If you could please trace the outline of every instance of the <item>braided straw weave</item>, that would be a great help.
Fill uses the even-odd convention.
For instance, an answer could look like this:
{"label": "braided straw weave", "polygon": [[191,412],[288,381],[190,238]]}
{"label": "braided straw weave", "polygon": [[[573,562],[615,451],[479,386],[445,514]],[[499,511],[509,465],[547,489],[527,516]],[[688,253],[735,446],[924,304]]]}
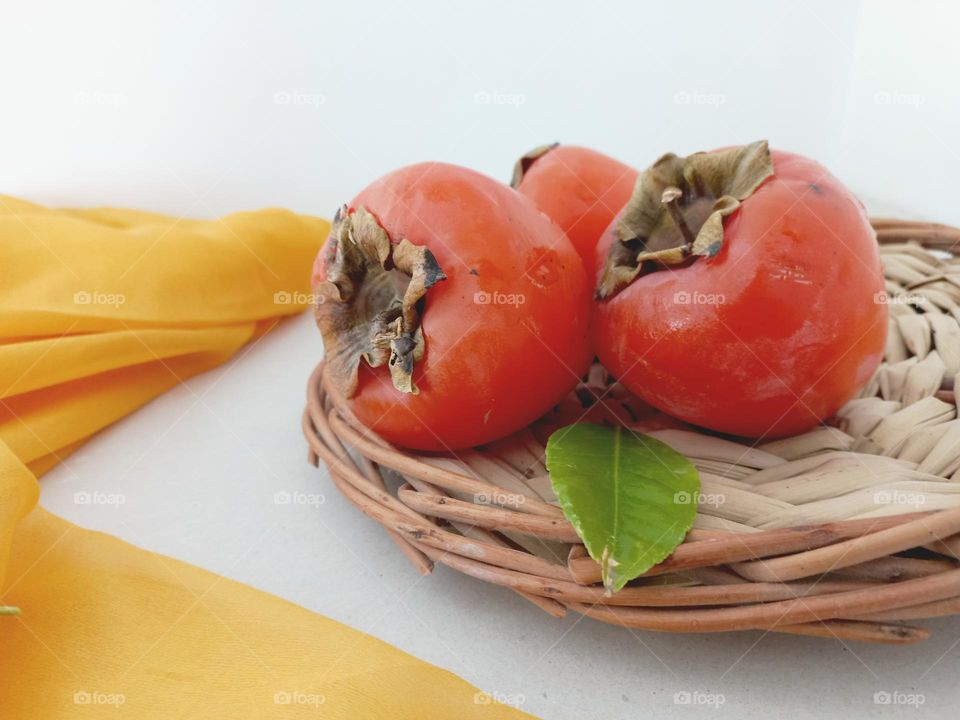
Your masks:
{"label": "braided straw weave", "polygon": [[[752,447],[709,435],[652,411],[614,382],[598,364],[564,402],[535,424],[501,441],[452,456],[426,455],[393,447],[361,425],[325,391],[321,363],[310,378],[303,424],[313,465],[323,459],[333,483],[351,503],[381,524],[419,571],[427,574],[437,562],[479,579],[510,588],[554,616],[563,616],[568,608],[596,619],[633,628],[679,632],[710,632],[757,629],[796,634],[888,643],[909,643],[925,639],[929,632],[904,621],[960,613],[960,428],[953,382],[960,371],[960,261],[949,254],[960,242],[960,229],[926,223],[875,219],[887,283],[890,329],[884,362],[869,385],[828,424],[802,435]],[[611,597],[604,596],[599,569],[558,507],[544,462],[545,440],[554,429],[578,420],[621,424],[665,441],[697,465],[702,485],[694,527],[670,557]]]}

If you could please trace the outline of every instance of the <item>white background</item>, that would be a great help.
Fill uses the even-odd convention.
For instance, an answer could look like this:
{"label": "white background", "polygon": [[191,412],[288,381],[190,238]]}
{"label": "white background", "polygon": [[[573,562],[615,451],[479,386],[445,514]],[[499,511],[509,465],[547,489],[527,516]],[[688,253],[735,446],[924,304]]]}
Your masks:
{"label": "white background", "polygon": [[[31,2],[3,8],[0,24],[0,191],[55,205],[122,205],[199,217],[274,205],[327,216],[371,179],[399,165],[424,160],[459,162],[506,180],[515,155],[548,140],[590,145],[642,167],[667,149],[682,153],[765,138],[775,146],[815,156],[883,212],[960,223],[955,166],[960,156],[957,31],[960,7],[948,2],[568,2],[463,4],[406,0],[380,3]],[[549,719],[689,716],[756,718],[787,714],[852,717],[955,714],[960,621],[935,621],[933,640],[911,648],[883,648],[755,633],[721,636],[636,634],[573,617],[556,621],[511,593],[445,571],[420,579],[381,531],[340,499],[321,473],[307,466],[298,424],[306,377],[323,350],[308,317],[283,325],[229,365],[176,389],[93,441],[43,480],[43,504],[70,519],[268,590],[385,639],[498,695],[523,699],[523,709]],[[77,506],[72,494],[80,490],[123,493],[123,508]],[[922,708],[877,706],[875,691],[923,694]],[[274,505],[277,490],[325,494],[320,507]],[[676,692],[722,693],[720,709],[675,705]]]}

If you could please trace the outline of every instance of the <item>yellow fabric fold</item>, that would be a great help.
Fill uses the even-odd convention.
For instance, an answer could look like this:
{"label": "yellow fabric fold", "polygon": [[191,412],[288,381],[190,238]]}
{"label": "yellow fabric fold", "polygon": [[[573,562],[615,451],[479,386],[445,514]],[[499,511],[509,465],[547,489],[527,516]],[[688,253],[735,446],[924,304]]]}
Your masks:
{"label": "yellow fabric fold", "polygon": [[133,718],[525,718],[513,709],[491,703],[464,681],[362,633],[271,596],[178,561],[141,550],[112,537],[79,528],[37,507],[37,478],[101,430],[187,378],[221,364],[288,315],[301,311],[307,304],[311,263],[330,226],[325,220],[274,210],[236,214],[212,221],[177,219],[153,213],[114,209],[56,210],[0,195],[0,495],[0,604],[20,607],[20,616],[0,617],[0,718],[13,719],[128,717]]}

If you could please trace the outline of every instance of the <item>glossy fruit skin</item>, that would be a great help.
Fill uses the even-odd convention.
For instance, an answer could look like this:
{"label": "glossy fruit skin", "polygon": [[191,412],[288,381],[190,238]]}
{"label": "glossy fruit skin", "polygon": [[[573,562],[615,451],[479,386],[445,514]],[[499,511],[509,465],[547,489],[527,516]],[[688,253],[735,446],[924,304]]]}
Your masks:
{"label": "glossy fruit skin", "polygon": [[[817,162],[791,153],[772,150],[774,173],[725,222],[723,247],[715,257],[697,259],[691,265],[644,274],[612,298],[595,304],[595,341],[599,359],[632,392],[655,407],[690,423],[737,436],[767,438],[804,432],[832,415],[868,381],[881,362],[887,330],[887,307],[883,301],[884,282],[875,235],[861,202]],[[600,263],[614,237],[611,225],[597,249]]]}
{"label": "glossy fruit skin", "polygon": [[635,169],[597,151],[583,147],[568,145],[558,145],[533,161],[521,180],[516,190],[528,197],[565,232],[580,256],[589,275],[593,275],[596,245],[604,231],[630,198],[638,173]]}
{"label": "glossy fruit skin", "polygon": [[[523,428],[552,407],[574,387],[593,357],[590,341],[591,287],[577,255],[564,234],[527,199],[502,183],[467,169],[442,163],[422,163],[391,172],[365,189],[348,205],[351,210],[363,206],[377,218],[394,244],[403,238],[430,249],[447,277],[427,291],[421,322],[425,343],[425,356],[416,364],[413,377],[420,394],[406,394],[393,387],[387,367],[372,368],[361,361],[357,393],[347,401],[356,418],[392,443],[421,450],[448,451],[489,442]],[[324,279],[329,252],[321,251],[315,270],[315,281]]]}

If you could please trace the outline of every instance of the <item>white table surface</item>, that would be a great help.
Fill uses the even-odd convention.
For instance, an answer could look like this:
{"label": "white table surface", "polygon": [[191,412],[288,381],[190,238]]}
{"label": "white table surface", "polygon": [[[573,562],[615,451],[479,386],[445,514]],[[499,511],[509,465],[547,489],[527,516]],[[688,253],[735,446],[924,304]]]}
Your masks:
{"label": "white table surface", "polygon": [[[140,546],[187,561],[283,597],[383,639],[423,659],[453,671],[491,694],[519,701],[523,710],[550,720],[685,717],[706,712],[710,717],[767,718],[785,715],[861,718],[899,714],[912,717],[955,715],[960,634],[960,618],[927,623],[935,632],[928,642],[911,647],[882,647],[754,632],[729,635],[681,635],[635,632],[571,615],[556,620],[513,593],[440,567],[427,577],[419,576],[380,528],[341,498],[324,473],[308,465],[299,426],[306,378],[323,351],[310,316],[303,315],[285,323],[227,365],[186,382],[101,434],[42,480],[42,505],[83,526],[106,531]],[[122,494],[123,506],[75,504],[77,491]],[[275,492],[321,493],[322,505],[277,505]],[[922,694],[923,706],[875,704],[874,693]],[[675,702],[676,693],[689,693],[703,704],[689,706]],[[720,707],[705,704],[713,694]]]}

